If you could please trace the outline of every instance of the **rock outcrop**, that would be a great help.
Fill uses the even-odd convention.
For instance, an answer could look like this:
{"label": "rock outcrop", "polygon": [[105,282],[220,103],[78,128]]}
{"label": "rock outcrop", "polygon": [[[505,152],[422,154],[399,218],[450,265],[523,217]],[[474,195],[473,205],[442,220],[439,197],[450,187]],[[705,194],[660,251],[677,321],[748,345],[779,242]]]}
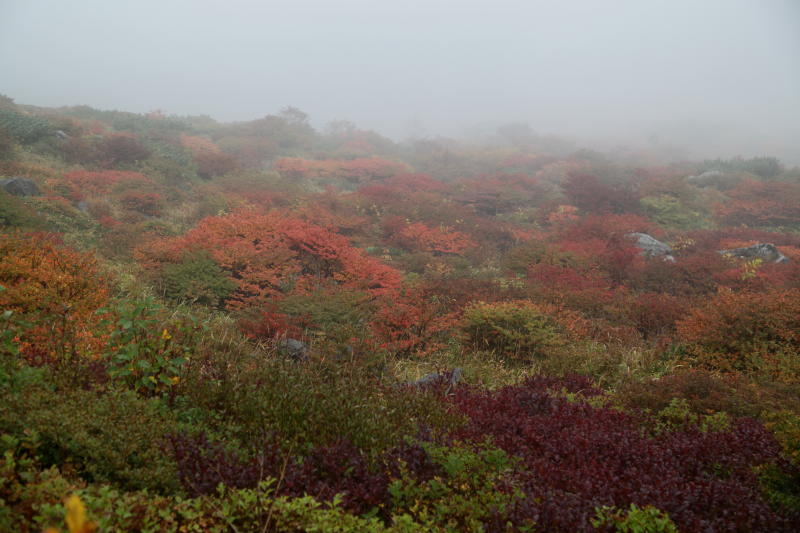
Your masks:
{"label": "rock outcrop", "polygon": [[635,232],[627,234],[627,237],[633,241],[634,245],[642,251],[642,254],[648,257],[662,257],[665,261],[674,262],[673,249],[668,245],[647,234]]}
{"label": "rock outcrop", "polygon": [[13,177],[0,179],[0,187],[10,194],[16,196],[37,196],[41,194],[39,189],[35,182],[29,179],[21,177]]}
{"label": "rock outcrop", "polygon": [[719,250],[718,253],[744,259],[760,259],[766,262],[777,263],[784,263],[790,260],[785,256],[771,243],[759,243],[754,245],[746,247],[724,250]]}

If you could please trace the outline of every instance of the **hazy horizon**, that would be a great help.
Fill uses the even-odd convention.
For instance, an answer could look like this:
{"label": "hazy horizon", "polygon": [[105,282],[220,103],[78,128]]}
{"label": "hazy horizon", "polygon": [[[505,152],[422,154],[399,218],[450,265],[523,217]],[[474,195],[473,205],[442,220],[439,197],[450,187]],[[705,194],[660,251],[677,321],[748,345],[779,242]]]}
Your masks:
{"label": "hazy horizon", "polygon": [[252,120],[291,104],[308,113],[317,129],[333,119],[346,119],[395,139],[424,135],[460,137],[488,132],[505,123],[527,123],[537,133],[558,135],[592,147],[672,145],[695,157],[774,155],[791,164],[800,164],[800,2],[790,0],[742,1],[634,1],[598,2],[484,1],[391,3],[349,0],[341,2],[305,1],[142,1],[130,4],[98,1],[0,0],[0,92],[23,104],[52,107],[79,105],[144,113],[158,108],[176,115],[208,115],[220,121]]}

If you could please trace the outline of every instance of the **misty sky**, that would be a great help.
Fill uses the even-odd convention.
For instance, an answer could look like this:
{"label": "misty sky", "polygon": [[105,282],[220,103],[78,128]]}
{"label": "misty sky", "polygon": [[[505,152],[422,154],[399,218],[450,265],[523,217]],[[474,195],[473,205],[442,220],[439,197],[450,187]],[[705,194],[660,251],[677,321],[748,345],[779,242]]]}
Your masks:
{"label": "misty sky", "polygon": [[510,122],[527,122],[539,133],[553,133],[609,146],[619,143],[642,144],[652,141],[690,145],[698,155],[717,156],[770,154],[800,164],[800,0],[588,0],[584,1],[430,0],[263,0],[0,0],[0,91],[19,103],[49,106],[85,104],[98,108],[144,112],[157,109],[176,114],[207,114],[224,121],[258,118],[291,104],[309,113],[317,128],[334,119],[347,119],[395,138],[424,134],[458,136]]}

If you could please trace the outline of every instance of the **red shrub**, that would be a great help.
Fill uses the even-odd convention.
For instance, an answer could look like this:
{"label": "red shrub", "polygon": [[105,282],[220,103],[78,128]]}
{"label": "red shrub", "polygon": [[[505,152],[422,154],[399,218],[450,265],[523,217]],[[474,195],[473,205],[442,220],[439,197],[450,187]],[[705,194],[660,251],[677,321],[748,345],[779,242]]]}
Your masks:
{"label": "red shrub", "polygon": [[80,170],[65,174],[64,179],[70,191],[69,196],[74,200],[80,200],[87,197],[109,195],[118,185],[136,189],[154,188],[155,184],[150,178],[138,172],[109,170],[101,171],[88,171]]}
{"label": "red shrub", "polygon": [[297,178],[332,179],[338,178],[357,183],[363,183],[374,180],[387,178],[396,174],[404,172],[408,169],[405,164],[399,163],[378,158],[361,158],[349,160],[332,159],[316,160],[310,160],[299,158],[283,158],[275,162],[273,168],[285,177],[299,179]]}
{"label": "red shrub", "polygon": [[222,153],[203,152],[196,155],[194,160],[198,168],[198,175],[204,179],[209,179],[229,173],[237,168],[237,163],[233,156]]}
{"label": "red shrub", "polygon": [[767,226],[784,226],[795,227],[800,226],[800,184],[796,183],[772,181],[766,182],[750,180],[743,182],[733,189],[727,192],[730,200],[716,206],[715,215],[722,223],[732,225]]}
{"label": "red shrub", "polygon": [[123,194],[120,198],[120,203],[127,209],[149,216],[160,216],[162,211],[162,198],[160,194],[154,193],[148,193],[131,190]]}
{"label": "red shrub", "polygon": [[565,195],[571,204],[587,212],[596,213],[636,213],[639,209],[639,198],[630,188],[620,185],[610,185],[602,182],[597,176],[583,173],[572,173],[563,185]]}
{"label": "red shrub", "polygon": [[470,249],[475,247],[476,243],[467,235],[446,226],[430,227],[422,223],[416,222],[405,225],[395,235],[395,241],[402,246],[409,249],[442,254],[462,255]]}
{"label": "red shrub", "polygon": [[[800,354],[800,289],[772,290],[763,293],[745,292],[738,293],[722,288],[717,294],[692,310],[687,317],[678,323],[678,333],[683,341],[690,344],[691,352],[700,365],[727,371],[744,371],[759,370],[769,366],[774,357],[796,359]],[[783,365],[778,358],[774,363]],[[780,368],[772,370],[780,373]]]}
{"label": "red shrub", "polygon": [[98,160],[106,166],[114,166],[118,164],[132,163],[146,159],[150,154],[149,150],[138,140],[136,136],[130,133],[118,133],[107,136],[97,147],[97,154]]}
{"label": "red shrub", "polygon": [[633,299],[626,299],[622,305],[626,306],[621,311],[635,326],[640,333],[646,337],[666,335],[672,334],[675,330],[676,322],[687,314],[688,306],[685,300],[668,294],[651,292],[636,295]]}
{"label": "red shrub", "polygon": [[[634,503],[640,506],[652,505],[667,513],[682,531],[793,531],[793,518],[777,515],[764,499],[752,468],[761,464],[779,462],[780,447],[763,427],[752,420],[744,419],[734,422],[730,430],[703,432],[693,426],[654,438],[646,437],[635,417],[611,409],[597,408],[553,396],[546,391],[562,386],[547,380],[532,379],[520,385],[491,392],[462,387],[456,389],[453,406],[468,417],[467,427],[454,433],[454,438],[480,442],[490,438],[493,444],[521,459],[521,464],[512,477],[526,495],[501,517],[518,526],[533,521],[544,531],[588,531],[596,506],[612,505],[624,508]],[[592,390],[590,386],[564,383],[567,390]]]}

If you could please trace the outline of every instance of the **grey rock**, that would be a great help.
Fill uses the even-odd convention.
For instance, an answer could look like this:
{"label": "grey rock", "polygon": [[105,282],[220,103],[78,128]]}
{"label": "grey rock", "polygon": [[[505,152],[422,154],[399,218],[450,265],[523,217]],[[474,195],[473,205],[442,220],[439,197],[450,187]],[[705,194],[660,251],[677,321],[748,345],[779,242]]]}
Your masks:
{"label": "grey rock", "polygon": [[718,253],[744,259],[762,259],[763,261],[775,263],[784,263],[789,262],[789,258],[785,257],[772,243],[759,243],[751,246],[725,250],[719,250]]}
{"label": "grey rock", "polygon": [[642,254],[648,257],[662,257],[665,261],[674,262],[673,249],[668,245],[647,234],[635,232],[627,234],[627,237],[633,241],[634,245],[642,251]]}
{"label": "grey rock", "polygon": [[81,200],[76,204],[76,208],[83,213],[87,214],[89,211],[87,202],[83,200]]}
{"label": "grey rock", "polygon": [[0,179],[0,187],[10,194],[16,196],[37,196],[41,194],[39,189],[35,182],[29,179],[21,177],[12,177],[10,178]]}
{"label": "grey rock", "polygon": [[428,374],[417,380],[406,383],[411,386],[422,387],[434,384],[441,380],[446,379],[448,380],[448,385],[447,392],[454,388],[460,380],[463,374],[463,370],[459,367],[457,367],[449,374],[449,380],[447,374],[434,373]]}
{"label": "grey rock", "polygon": [[725,174],[719,170],[709,170],[697,175],[693,175],[686,177],[687,180],[699,183],[703,183],[721,178]]}
{"label": "grey rock", "polygon": [[57,130],[56,129],[55,134],[59,139],[66,139],[70,136],[67,133],[62,130]]}
{"label": "grey rock", "polygon": [[308,346],[303,342],[299,340],[291,338],[286,338],[279,343],[279,345],[286,353],[292,359],[299,362],[308,360],[309,356],[308,354],[309,350]]}

